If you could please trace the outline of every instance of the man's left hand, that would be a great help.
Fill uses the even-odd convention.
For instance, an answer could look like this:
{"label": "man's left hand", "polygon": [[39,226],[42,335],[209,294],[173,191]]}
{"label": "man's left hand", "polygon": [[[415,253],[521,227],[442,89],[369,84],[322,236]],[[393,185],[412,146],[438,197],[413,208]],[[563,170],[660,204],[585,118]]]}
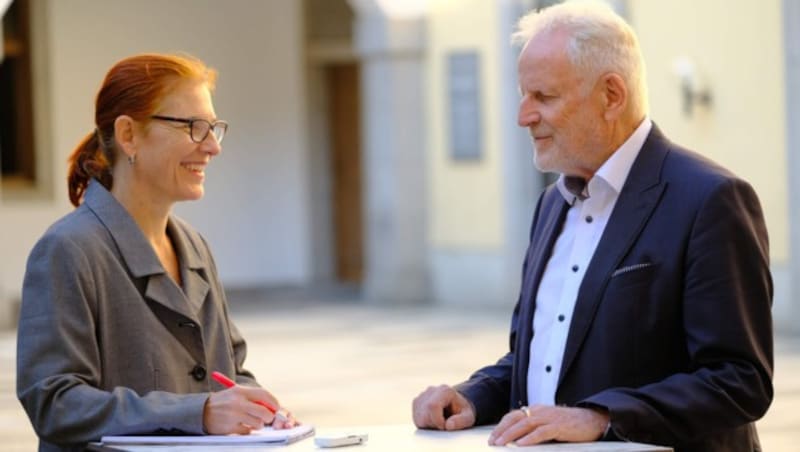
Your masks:
{"label": "man's left hand", "polygon": [[513,441],[517,446],[526,446],[550,441],[573,442],[586,442],[598,440],[603,436],[610,418],[608,413],[600,410],[582,408],[536,405],[524,410],[513,410],[505,415],[489,437],[489,444],[503,446]]}

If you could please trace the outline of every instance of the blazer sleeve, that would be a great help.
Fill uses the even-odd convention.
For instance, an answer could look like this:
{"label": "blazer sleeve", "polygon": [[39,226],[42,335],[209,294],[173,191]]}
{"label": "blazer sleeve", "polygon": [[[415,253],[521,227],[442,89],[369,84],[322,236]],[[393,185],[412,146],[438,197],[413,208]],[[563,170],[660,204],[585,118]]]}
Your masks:
{"label": "blazer sleeve", "polygon": [[170,431],[203,434],[202,412],[208,393],[182,394],[153,391],[141,396],[129,388],[117,387],[110,391],[101,390],[103,364],[100,359],[100,345],[95,335],[95,315],[97,296],[92,269],[94,264],[82,247],[63,236],[47,234],[35,246],[29,258],[23,286],[23,299],[18,330],[17,359],[17,394],[38,436],[44,441],[61,445],[84,444],[105,435]]}
{"label": "blazer sleeve", "polygon": [[689,360],[689,367],[662,380],[636,388],[610,388],[585,399],[580,405],[597,405],[609,409],[614,435],[628,440],[672,444],[681,444],[711,433],[736,428],[753,421],[764,415],[772,400],[773,345],[771,312],[772,284],[769,268],[767,233],[757,196],[748,183],[730,177],[716,185],[705,199],[691,230],[683,274],[683,299],[674,301],[682,306],[685,343]]}
{"label": "blazer sleeve", "polygon": [[[515,328],[512,326],[511,342],[512,350],[500,358],[495,364],[484,367],[472,374],[468,380],[455,386],[456,390],[466,397],[472,405],[476,416],[476,425],[480,425],[496,423],[508,411],[510,404],[511,380],[513,373],[513,346],[515,338]],[[515,309],[514,320],[517,316],[517,309]],[[516,323],[512,320],[512,325]]]}
{"label": "blazer sleeve", "polygon": [[[509,351],[494,364],[482,368],[473,373],[468,380],[455,386],[456,390],[466,397],[472,404],[476,414],[476,425],[482,425],[496,423],[508,412],[511,406],[512,379],[514,375],[515,350],[520,326],[519,322],[523,297],[523,291],[528,273],[530,251],[534,244],[530,243],[522,268],[522,281],[519,298],[514,309],[511,321],[509,340]],[[545,195],[544,192],[539,198],[534,214],[528,239],[532,242],[535,229],[540,213]]]}

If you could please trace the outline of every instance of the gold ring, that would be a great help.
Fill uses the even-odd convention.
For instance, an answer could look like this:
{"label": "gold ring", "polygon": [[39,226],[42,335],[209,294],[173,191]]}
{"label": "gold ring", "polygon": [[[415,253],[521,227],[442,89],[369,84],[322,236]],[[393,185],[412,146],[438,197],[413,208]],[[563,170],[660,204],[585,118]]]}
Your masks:
{"label": "gold ring", "polygon": [[530,416],[530,412],[528,407],[526,406],[522,406],[519,408],[525,415],[525,417],[529,417]]}

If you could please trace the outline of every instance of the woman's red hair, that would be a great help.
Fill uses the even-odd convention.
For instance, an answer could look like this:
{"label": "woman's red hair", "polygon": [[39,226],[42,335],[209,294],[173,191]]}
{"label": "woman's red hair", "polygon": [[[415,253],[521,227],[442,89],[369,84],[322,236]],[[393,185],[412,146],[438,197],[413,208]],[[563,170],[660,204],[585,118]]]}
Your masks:
{"label": "woman's red hair", "polygon": [[146,124],[161,102],[178,83],[186,81],[196,81],[205,83],[212,91],[216,80],[216,71],[208,67],[201,61],[189,55],[141,54],[123,59],[114,65],[107,74],[97,95],[95,106],[95,129],[82,140],[69,157],[68,190],[70,201],[76,208],[82,201],[83,195],[90,180],[95,179],[110,191],[113,184],[112,169],[117,157],[117,152],[114,136],[114,123],[117,117],[125,115]]}

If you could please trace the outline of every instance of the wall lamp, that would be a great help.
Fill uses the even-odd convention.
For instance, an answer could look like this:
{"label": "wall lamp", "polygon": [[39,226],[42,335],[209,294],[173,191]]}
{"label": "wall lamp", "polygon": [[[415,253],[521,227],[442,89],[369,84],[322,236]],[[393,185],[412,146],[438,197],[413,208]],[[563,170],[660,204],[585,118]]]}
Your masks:
{"label": "wall lamp", "polygon": [[682,109],[686,117],[692,117],[695,107],[698,106],[707,108],[711,107],[713,98],[709,87],[698,76],[695,64],[687,57],[677,57],[673,63],[673,71],[679,80],[680,94],[682,105]]}

